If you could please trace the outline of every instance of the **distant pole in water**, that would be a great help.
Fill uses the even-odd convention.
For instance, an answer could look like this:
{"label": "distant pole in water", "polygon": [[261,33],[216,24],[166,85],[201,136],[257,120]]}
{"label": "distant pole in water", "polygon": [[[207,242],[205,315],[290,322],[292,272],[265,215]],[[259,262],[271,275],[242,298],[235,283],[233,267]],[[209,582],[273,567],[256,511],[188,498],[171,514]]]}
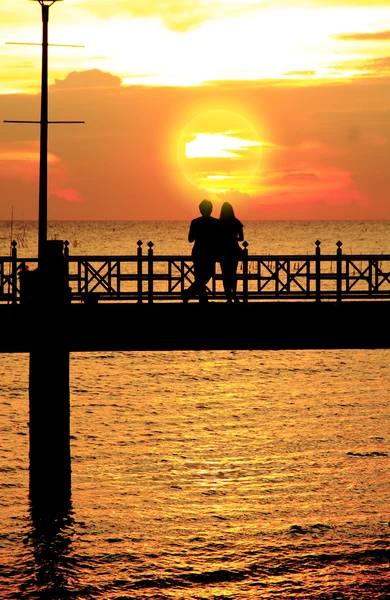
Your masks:
{"label": "distant pole in water", "polygon": [[12,253],[12,249],[13,233],[13,217],[14,207],[12,204],[11,217],[10,234],[10,254]]}

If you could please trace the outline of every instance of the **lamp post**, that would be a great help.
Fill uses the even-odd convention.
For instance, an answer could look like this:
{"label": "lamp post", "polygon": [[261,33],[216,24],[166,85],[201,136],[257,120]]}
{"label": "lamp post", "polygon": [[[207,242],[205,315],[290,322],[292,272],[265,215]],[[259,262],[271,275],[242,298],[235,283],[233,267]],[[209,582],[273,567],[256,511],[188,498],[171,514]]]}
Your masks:
{"label": "lamp post", "polygon": [[41,272],[45,270],[46,256],[47,233],[48,175],[48,33],[49,9],[55,2],[60,0],[37,0],[41,6],[42,12],[42,59],[41,82],[41,106],[40,129],[40,160],[39,183],[39,206],[38,229],[38,262]]}
{"label": "lamp post", "polygon": [[[39,183],[39,201],[38,224],[38,265],[42,274],[45,275],[46,267],[47,243],[47,235],[48,173],[48,124],[61,124],[84,123],[84,121],[48,121],[48,31],[49,9],[54,3],[63,0],[32,0],[38,1],[41,6],[42,12],[42,44],[15,42],[7,42],[5,43],[28,45],[42,45],[42,51],[41,92],[41,115],[39,121],[31,120],[5,120],[4,123],[32,123],[40,125],[40,160]],[[84,47],[83,46],[73,45],[53,44],[57,46]]]}
{"label": "lamp post", "polygon": [[[48,121],[48,31],[49,9],[57,0],[34,0],[40,3],[42,10],[42,45],[42,62],[41,85],[41,111],[40,120],[6,120],[5,123],[31,123],[40,125],[39,213],[38,232],[38,266],[41,274],[40,283],[41,303],[35,306],[36,320],[36,332],[32,337],[30,351],[29,393],[30,413],[29,423],[30,437],[30,498],[33,506],[44,514],[67,503],[71,494],[70,419],[69,364],[69,350],[47,318],[47,305],[43,300],[50,298],[51,312],[60,322],[63,312],[67,296],[57,289],[55,283],[55,272],[61,276],[62,260],[58,270],[48,273],[48,262],[58,261],[58,255],[49,257],[47,235],[48,153],[48,125],[57,124],[84,123],[84,121]],[[46,295],[50,287],[49,276],[53,284],[50,296]]]}

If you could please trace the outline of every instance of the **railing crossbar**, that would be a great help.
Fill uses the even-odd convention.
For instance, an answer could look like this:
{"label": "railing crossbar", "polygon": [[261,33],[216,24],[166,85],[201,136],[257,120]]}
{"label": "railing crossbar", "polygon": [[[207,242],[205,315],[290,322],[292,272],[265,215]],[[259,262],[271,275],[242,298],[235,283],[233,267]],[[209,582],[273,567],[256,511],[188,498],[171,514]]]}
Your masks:
{"label": "railing crossbar", "polygon": [[[328,300],[369,299],[390,300],[390,255],[385,254],[377,255],[346,255],[342,253],[340,241],[336,255],[322,255],[317,241],[316,255],[249,255],[246,248],[237,273],[237,294],[245,301],[308,299],[317,301]],[[95,255],[79,256],[70,256],[67,241],[65,259],[67,265],[68,281],[71,291],[71,301],[80,302],[93,293],[102,301],[148,302],[159,301],[180,301],[184,290],[194,279],[194,268],[192,256],[187,255],[154,255],[153,243],[149,242],[147,253],[142,251],[142,242],[138,243],[137,255],[124,255],[102,256]],[[0,302],[20,302],[21,294],[19,275],[29,267],[37,265],[37,258],[17,258],[17,242],[13,242],[12,255],[0,257]],[[215,299],[225,300],[220,269],[218,265],[216,271],[208,285],[208,293]]]}
{"label": "railing crossbar", "polygon": [[[101,265],[99,269],[95,269],[90,262],[85,262],[86,275],[88,287],[90,283],[96,279],[95,285],[89,290],[91,293],[100,285],[106,288],[106,291],[112,293],[116,293],[116,291],[110,284],[106,282],[105,278],[101,274],[102,270],[107,266],[107,271],[105,274],[105,276],[109,277],[114,267],[117,263],[113,263],[113,267],[111,261],[106,261]],[[88,276],[91,275],[91,277]]]}

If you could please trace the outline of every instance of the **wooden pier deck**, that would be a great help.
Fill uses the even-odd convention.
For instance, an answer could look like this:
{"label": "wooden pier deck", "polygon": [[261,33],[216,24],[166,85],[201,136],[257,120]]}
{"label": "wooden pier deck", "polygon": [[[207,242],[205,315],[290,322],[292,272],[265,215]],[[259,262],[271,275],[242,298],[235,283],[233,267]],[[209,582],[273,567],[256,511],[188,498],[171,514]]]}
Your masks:
{"label": "wooden pier deck", "polygon": [[313,302],[278,302],[272,301],[230,305],[220,302],[212,302],[204,306],[197,303],[181,304],[176,303],[138,304],[109,303],[92,306],[81,304],[73,304],[62,308],[60,312],[50,314],[50,306],[35,307],[19,305],[0,305],[0,321],[2,325],[0,339],[0,352],[29,352],[35,348],[62,347],[71,352],[100,351],[215,350],[337,349],[360,348],[370,349],[390,347],[390,301]]}
{"label": "wooden pier deck", "polygon": [[209,283],[209,303],[203,307],[196,301],[182,304],[182,293],[194,279],[192,256],[159,256],[154,253],[152,241],[147,244],[147,253],[143,252],[142,241],[137,242],[136,254],[128,256],[70,256],[68,242],[48,241],[48,248],[55,258],[57,267],[49,270],[45,281],[40,281],[37,258],[18,257],[16,241],[12,245],[11,257],[0,257],[0,352],[30,352],[35,349],[63,348],[67,352],[120,350],[127,351],[150,350],[354,348],[389,348],[390,280],[390,255],[350,255],[342,253],[342,242],[337,242],[335,255],[323,255],[317,239],[313,255],[250,255],[244,241],[244,256],[238,271],[238,296],[242,302],[232,305],[226,304],[219,265]]}

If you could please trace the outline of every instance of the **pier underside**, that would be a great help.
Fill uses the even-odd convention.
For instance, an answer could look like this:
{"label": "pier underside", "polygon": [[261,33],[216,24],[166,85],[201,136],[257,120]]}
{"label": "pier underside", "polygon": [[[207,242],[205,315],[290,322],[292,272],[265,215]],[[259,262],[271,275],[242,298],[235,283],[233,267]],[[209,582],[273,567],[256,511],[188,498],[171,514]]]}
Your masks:
{"label": "pier underside", "polygon": [[177,303],[141,304],[99,304],[92,306],[81,304],[67,306],[52,312],[50,305],[37,307],[16,305],[0,306],[1,323],[0,352],[29,352],[35,348],[57,346],[59,340],[64,349],[71,352],[86,351],[131,351],[166,350],[287,349],[390,348],[390,301],[321,302],[280,302],[274,301],[233,305],[217,302],[211,302],[204,306],[194,302],[186,305]]}

